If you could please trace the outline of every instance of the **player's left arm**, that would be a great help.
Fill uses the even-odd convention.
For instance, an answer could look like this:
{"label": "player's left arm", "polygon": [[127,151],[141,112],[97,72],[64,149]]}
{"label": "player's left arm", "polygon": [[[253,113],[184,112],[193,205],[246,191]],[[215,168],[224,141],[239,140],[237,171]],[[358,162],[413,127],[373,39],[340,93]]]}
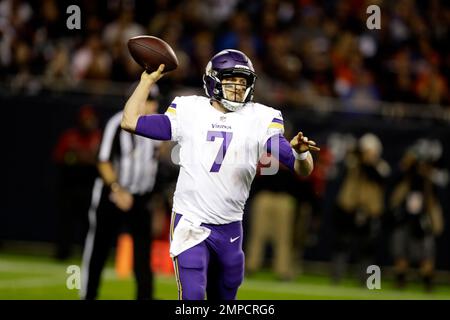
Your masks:
{"label": "player's left arm", "polygon": [[308,176],[313,171],[314,165],[312,156],[310,151],[320,151],[320,149],[313,140],[309,140],[309,137],[304,136],[302,132],[300,132],[290,141],[290,145],[292,148],[295,159],[294,166],[294,171],[298,174],[302,176]]}
{"label": "player's left arm", "polygon": [[318,151],[321,149],[317,147],[315,142],[304,136],[302,132],[299,132],[289,143],[282,133],[275,134],[268,139],[265,145],[265,150],[273,156],[286,167],[300,176],[308,176],[312,171],[314,167],[313,160],[310,151]]}
{"label": "player's left arm", "polygon": [[[315,142],[304,135],[300,132],[289,142],[284,136],[284,122],[283,117],[280,111],[272,109],[270,113],[264,118],[263,123],[265,130],[263,136],[266,140],[264,145],[265,151],[269,153],[276,158],[279,162],[292,171],[301,176],[306,176],[310,175],[314,167],[313,159],[311,155],[310,151],[320,151]],[[271,119],[271,120],[267,125],[267,119]]]}

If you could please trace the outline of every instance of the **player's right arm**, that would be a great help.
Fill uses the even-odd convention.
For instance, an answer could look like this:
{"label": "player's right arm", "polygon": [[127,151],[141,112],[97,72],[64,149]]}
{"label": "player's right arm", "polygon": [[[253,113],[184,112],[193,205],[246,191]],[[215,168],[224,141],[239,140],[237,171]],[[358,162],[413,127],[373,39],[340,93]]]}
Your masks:
{"label": "player's right arm", "polygon": [[145,103],[152,87],[163,75],[164,66],[162,63],[157,70],[149,74],[145,71],[142,73],[140,81],[138,85],[126,103],[124,110],[122,119],[121,124],[121,128],[135,134],[138,123],[139,117],[145,115]]}

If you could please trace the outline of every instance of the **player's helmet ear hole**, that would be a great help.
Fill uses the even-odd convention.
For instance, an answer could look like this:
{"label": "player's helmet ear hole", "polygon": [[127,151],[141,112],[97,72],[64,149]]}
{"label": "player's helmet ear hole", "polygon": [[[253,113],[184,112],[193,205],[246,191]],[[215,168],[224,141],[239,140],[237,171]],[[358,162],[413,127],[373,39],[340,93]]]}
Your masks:
{"label": "player's helmet ear hole", "polygon": [[[248,102],[252,101],[256,76],[252,63],[248,57],[243,52],[236,50],[228,49],[220,52],[213,57],[207,64],[203,78],[205,92],[207,96],[221,102],[224,107],[231,111],[236,111],[243,107]],[[247,81],[247,87],[244,96],[243,101],[239,102],[227,100],[224,96],[221,81],[228,77],[244,77]]]}

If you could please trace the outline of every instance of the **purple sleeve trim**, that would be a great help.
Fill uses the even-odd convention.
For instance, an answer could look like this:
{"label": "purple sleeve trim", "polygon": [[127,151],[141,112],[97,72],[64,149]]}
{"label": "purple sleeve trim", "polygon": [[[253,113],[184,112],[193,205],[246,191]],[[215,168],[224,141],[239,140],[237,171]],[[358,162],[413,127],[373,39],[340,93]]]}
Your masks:
{"label": "purple sleeve trim", "polygon": [[142,136],[157,140],[171,140],[171,124],[169,119],[166,115],[162,114],[155,114],[151,115],[145,115],[139,117],[137,123],[135,133]]}
{"label": "purple sleeve trim", "polygon": [[[268,153],[276,157],[279,161],[281,163],[294,172],[294,168],[295,158],[292,151],[290,144],[285,138],[282,134],[278,134],[271,137],[267,140],[265,147]],[[278,148],[278,152],[275,152],[275,148],[279,147]]]}

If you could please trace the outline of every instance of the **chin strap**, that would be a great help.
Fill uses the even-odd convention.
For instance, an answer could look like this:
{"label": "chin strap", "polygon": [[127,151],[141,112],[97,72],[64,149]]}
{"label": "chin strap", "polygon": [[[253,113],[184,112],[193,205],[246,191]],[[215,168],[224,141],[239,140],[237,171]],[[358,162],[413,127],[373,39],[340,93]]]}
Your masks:
{"label": "chin strap", "polygon": [[220,100],[220,102],[224,107],[230,111],[237,111],[241,109],[245,106],[245,103],[238,102],[234,102],[224,99]]}

